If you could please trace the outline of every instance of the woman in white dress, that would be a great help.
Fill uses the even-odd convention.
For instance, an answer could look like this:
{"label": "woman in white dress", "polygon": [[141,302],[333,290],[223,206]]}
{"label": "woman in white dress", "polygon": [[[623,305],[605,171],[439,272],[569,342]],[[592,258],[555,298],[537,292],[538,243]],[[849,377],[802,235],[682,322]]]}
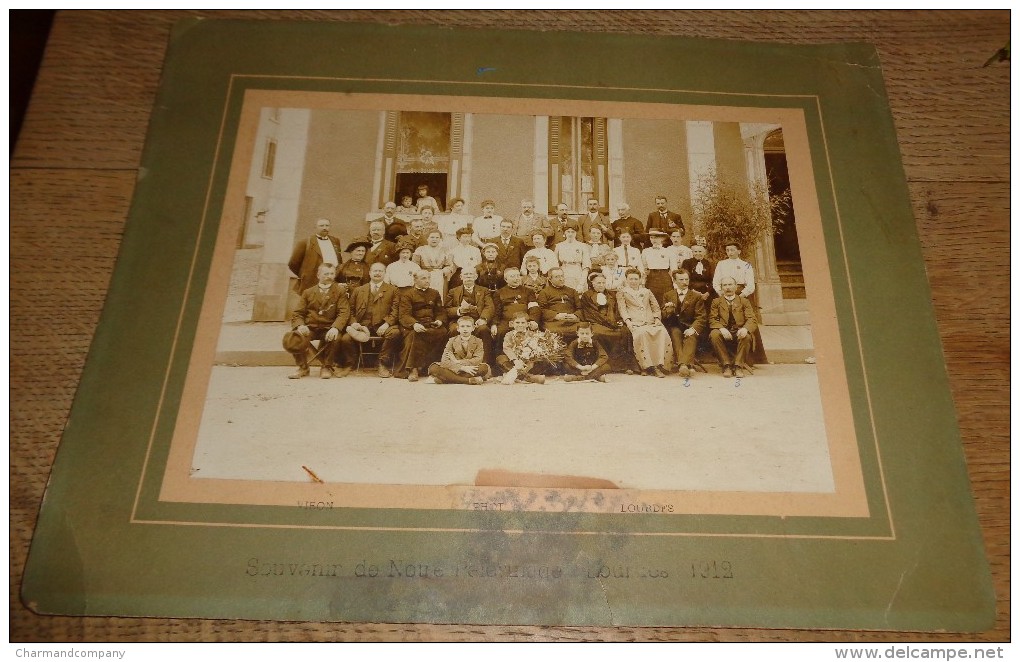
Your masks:
{"label": "woman in white dress", "polygon": [[455,198],[450,201],[451,205],[450,212],[446,214],[437,215],[436,220],[438,226],[442,233],[444,247],[448,250],[453,250],[459,243],[457,236],[457,230],[471,226],[474,217],[465,212],[466,202],[461,198]]}
{"label": "woman in white dress", "polygon": [[578,230],[576,225],[572,223],[564,227],[564,240],[556,245],[554,250],[559,266],[564,270],[565,284],[580,293],[587,289],[587,276],[591,266],[589,248],[587,244],[582,243],[576,239]]}
{"label": "woman in white dress", "polygon": [[404,291],[413,287],[415,275],[422,271],[421,267],[411,260],[415,247],[412,240],[406,237],[401,237],[397,244],[399,259],[386,267],[385,281]]}
{"label": "woman in white dress", "polygon": [[617,292],[617,302],[621,318],[632,333],[635,356],[644,374],[663,378],[673,361],[673,352],[670,338],[667,328],[662,324],[660,308],[655,296],[649,289],[641,286],[641,275],[639,269],[631,268],[626,273],[627,286]]}
{"label": "woman in white dress", "polygon": [[442,244],[442,235],[439,229],[434,229],[427,235],[427,244],[416,249],[411,259],[424,270],[429,272],[429,287],[438,291],[442,301],[445,301],[448,280],[455,270],[450,253]]}
{"label": "woman in white dress", "polygon": [[460,273],[463,269],[476,267],[482,260],[480,249],[472,243],[473,231],[469,228],[461,228],[456,233],[459,243],[449,252],[455,271],[449,282],[449,287],[453,288],[462,284]]}
{"label": "woman in white dress", "polygon": [[657,300],[661,302],[665,292],[672,288],[671,280],[669,274],[677,268],[673,255],[664,248],[663,243],[667,236],[666,233],[653,228],[648,234],[651,246],[642,250],[642,258],[645,267],[644,271],[646,287],[651,290]]}

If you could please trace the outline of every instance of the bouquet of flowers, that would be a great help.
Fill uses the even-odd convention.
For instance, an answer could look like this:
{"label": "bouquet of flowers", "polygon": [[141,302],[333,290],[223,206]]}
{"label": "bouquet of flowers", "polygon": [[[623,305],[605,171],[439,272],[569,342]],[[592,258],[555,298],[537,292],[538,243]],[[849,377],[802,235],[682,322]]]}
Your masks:
{"label": "bouquet of flowers", "polygon": [[[502,380],[502,384],[512,384],[520,378],[525,379],[531,370],[538,361],[545,361],[554,366],[563,356],[566,348],[561,336],[553,332],[528,332],[524,334],[509,335],[504,342],[505,349],[512,349],[512,353],[515,357],[515,366],[505,373]],[[544,377],[527,378],[527,381],[544,380]],[[521,362],[520,370],[516,365]]]}
{"label": "bouquet of flowers", "polygon": [[536,363],[541,360],[553,365],[563,358],[566,347],[561,336],[556,333],[547,331],[536,333],[527,339],[518,350],[518,354],[522,360],[528,363]]}

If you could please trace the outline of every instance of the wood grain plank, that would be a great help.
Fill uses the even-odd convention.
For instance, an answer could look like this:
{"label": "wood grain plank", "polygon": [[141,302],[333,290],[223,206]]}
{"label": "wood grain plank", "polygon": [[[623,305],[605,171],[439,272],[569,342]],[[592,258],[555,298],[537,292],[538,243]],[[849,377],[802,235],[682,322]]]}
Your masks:
{"label": "wood grain plank", "polygon": [[1008,11],[890,12],[858,11],[847,12],[657,11],[613,12],[540,11],[518,12],[482,11],[250,11],[107,11],[63,12],[58,15],[13,164],[17,167],[137,168],[171,26],[182,17],[317,20],[459,26],[478,28],[561,30],[743,39],[790,43],[871,42],[878,48],[908,178],[914,181],[1007,181],[1009,168],[1009,68],[1006,64],[984,68],[980,65],[1010,38]]}

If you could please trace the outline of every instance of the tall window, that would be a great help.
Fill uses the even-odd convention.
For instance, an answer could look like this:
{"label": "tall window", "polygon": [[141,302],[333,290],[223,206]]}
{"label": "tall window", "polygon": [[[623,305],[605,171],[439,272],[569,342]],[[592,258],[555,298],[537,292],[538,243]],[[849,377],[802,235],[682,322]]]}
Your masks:
{"label": "tall window", "polygon": [[594,198],[600,200],[600,209],[607,211],[608,178],[608,162],[605,118],[589,117],[551,116],[549,124],[549,212],[553,214],[558,203],[564,203],[573,211],[585,210],[588,199]]}
{"label": "tall window", "polygon": [[428,187],[428,195],[435,198],[441,209],[445,208],[451,157],[451,135],[452,117],[450,113],[432,112],[414,112],[404,111],[399,114],[399,122],[396,161],[395,202],[399,205],[401,196],[409,195],[416,201],[418,187],[424,185]]}

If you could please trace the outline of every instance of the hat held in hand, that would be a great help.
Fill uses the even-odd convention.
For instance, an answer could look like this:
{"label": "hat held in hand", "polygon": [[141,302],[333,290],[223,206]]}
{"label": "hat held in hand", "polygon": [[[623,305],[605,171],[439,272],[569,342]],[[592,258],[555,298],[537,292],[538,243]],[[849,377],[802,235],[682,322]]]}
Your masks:
{"label": "hat held in hand", "polygon": [[295,330],[291,330],[286,333],[283,338],[283,348],[287,351],[293,353],[298,353],[309,350],[310,342],[308,338]]}

